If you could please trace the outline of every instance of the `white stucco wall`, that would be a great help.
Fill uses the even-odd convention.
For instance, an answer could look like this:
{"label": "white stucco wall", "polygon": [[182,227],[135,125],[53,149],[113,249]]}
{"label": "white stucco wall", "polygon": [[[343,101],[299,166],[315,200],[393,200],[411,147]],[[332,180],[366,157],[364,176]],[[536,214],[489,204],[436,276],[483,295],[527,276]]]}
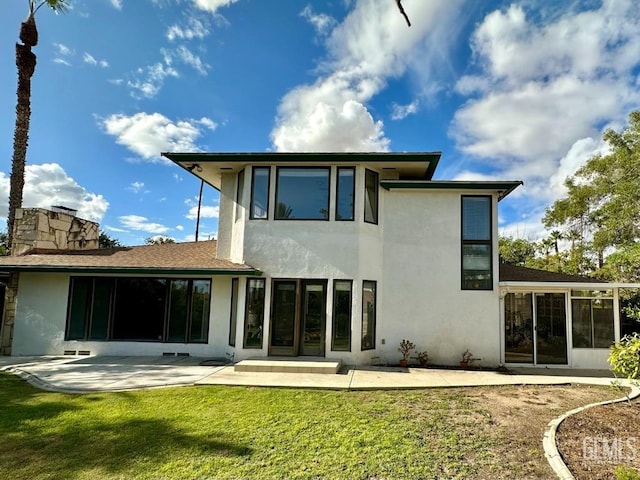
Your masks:
{"label": "white stucco wall", "polygon": [[193,356],[223,358],[234,350],[228,346],[229,317],[230,313],[230,292],[231,278],[224,276],[213,277],[208,340],[207,344],[142,342],[64,340],[70,275],[62,273],[24,273],[20,274],[20,282],[13,345],[13,355],[62,355],[65,350],[78,351],[88,351],[93,355],[161,355],[165,353],[187,353]]}
{"label": "white stucco wall", "polygon": [[397,362],[401,356],[397,349],[401,339],[407,339],[416,344],[417,350],[428,350],[432,363],[444,365],[459,364],[463,350],[469,349],[477,358],[481,358],[480,365],[495,366],[499,364],[500,342],[499,293],[497,287],[497,266],[494,262],[494,291],[470,291],[461,289],[461,195],[475,192],[408,190],[385,191],[385,217],[382,290],[383,301],[380,306],[379,323],[379,337],[385,340],[385,345],[380,347],[381,355],[391,362]]}

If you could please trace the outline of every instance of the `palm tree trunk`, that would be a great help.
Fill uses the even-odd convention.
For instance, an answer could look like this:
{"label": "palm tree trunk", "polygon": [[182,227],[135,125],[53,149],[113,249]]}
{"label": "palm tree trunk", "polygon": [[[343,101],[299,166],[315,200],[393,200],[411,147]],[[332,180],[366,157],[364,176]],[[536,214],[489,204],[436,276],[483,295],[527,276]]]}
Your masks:
{"label": "palm tree trunk", "polygon": [[23,44],[16,44],[16,63],[18,74],[16,117],[14,136],[14,148],[10,181],[9,208],[7,226],[8,246],[11,248],[16,210],[22,206],[22,202],[24,183],[24,175],[28,143],[31,111],[30,103],[31,87],[31,78],[34,73],[36,65],[36,56],[30,49],[37,44],[38,35],[33,12],[21,26],[20,37]]}

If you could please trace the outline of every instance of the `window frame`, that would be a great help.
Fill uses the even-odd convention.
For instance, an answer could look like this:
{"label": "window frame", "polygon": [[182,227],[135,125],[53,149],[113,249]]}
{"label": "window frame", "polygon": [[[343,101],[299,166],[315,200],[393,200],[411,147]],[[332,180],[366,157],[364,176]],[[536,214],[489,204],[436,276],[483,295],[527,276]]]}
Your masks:
{"label": "window frame", "polygon": [[236,347],[237,325],[238,304],[239,282],[239,278],[235,277],[231,279],[230,311],[229,326],[229,330],[228,345],[232,347]]}
{"label": "window frame", "polygon": [[[460,220],[461,232],[461,290],[470,291],[494,291],[494,273],[493,230],[493,195],[462,195],[461,198]],[[467,286],[465,278],[466,269],[464,264],[465,256],[465,246],[486,246],[489,250],[489,268],[488,272],[490,277],[488,286],[479,286],[476,288]],[[489,239],[469,239],[465,238],[465,198],[483,198],[488,200],[488,225]]]}
{"label": "window frame", "polygon": [[[362,302],[361,315],[361,330],[360,335],[361,347],[361,351],[372,350],[376,350],[376,339],[377,317],[377,281],[371,280],[362,280]],[[372,328],[371,343],[369,347],[365,346],[364,326],[365,322],[365,301],[364,294],[367,283],[373,285],[373,318],[369,320],[369,316],[367,311],[367,321],[371,321]]]}
{"label": "window frame", "polygon": [[[330,221],[330,211],[331,189],[331,166],[276,166],[275,196],[274,201],[275,206],[273,219],[279,221]],[[322,170],[327,172],[327,183],[326,214],[326,218],[294,218],[278,217],[278,211],[277,213],[279,202],[278,203],[280,183],[280,172],[284,170]]]}
{"label": "window frame", "polygon": [[[571,332],[572,348],[593,350],[598,349],[602,350],[607,349],[615,342],[615,304],[612,290],[604,288],[605,289],[590,292],[586,289],[578,289],[571,289],[570,301],[571,303]],[[611,338],[608,342],[608,346],[596,346],[596,328],[594,310],[594,302],[599,301],[606,302],[611,305],[611,316],[610,323],[606,326],[610,328]],[[576,302],[586,302],[589,302],[589,346],[576,346],[574,336],[581,334],[576,329],[576,318],[574,306]]]}
{"label": "window frame", "polygon": [[[379,175],[376,171],[365,168],[364,183],[363,194],[364,192],[364,203],[363,218],[365,223],[377,225],[379,222]],[[372,174],[374,179],[375,193],[374,197],[375,201],[375,210],[372,208],[373,219],[369,220],[367,218],[367,208],[368,204],[367,187],[367,178]]]}
{"label": "window frame", "polygon": [[235,217],[236,222],[242,218],[243,206],[244,189],[245,177],[245,169],[242,169],[237,173],[236,192]]}
{"label": "window frame", "polygon": [[[331,341],[331,351],[351,352],[352,348],[352,337],[353,307],[353,280],[347,279],[333,279],[332,308],[332,318]],[[336,331],[337,316],[336,307],[337,307],[336,296],[337,289],[336,288],[339,283],[349,283],[349,310],[348,314],[349,322],[349,327],[348,346],[346,349],[340,348],[336,348],[335,343],[336,339],[335,335]]]}
{"label": "window frame", "polygon": [[[243,323],[243,349],[262,349],[264,345],[264,329],[265,313],[266,291],[266,278],[262,277],[256,278],[253,277],[247,278],[245,292],[245,309]],[[251,299],[249,293],[252,281],[260,281],[262,284],[262,308],[261,317],[260,344],[255,346],[247,346],[248,333],[249,303]]]}
{"label": "window frame", "polygon": [[[173,344],[179,343],[192,344],[208,344],[208,339],[210,327],[211,304],[213,296],[213,279],[204,277],[133,277],[89,276],[75,275],[69,277],[67,308],[64,337],[64,341],[117,342],[135,342]],[[114,330],[116,325],[117,301],[119,285],[119,280],[146,279],[161,280],[165,282],[164,289],[164,303],[162,323],[162,339],[140,339],[114,338]],[[187,281],[187,292],[186,311],[187,319],[185,323],[185,340],[169,340],[169,331],[171,307],[170,301],[173,281]],[[92,338],[92,325],[94,314],[96,283],[99,279],[112,282],[108,298],[106,334],[104,338]],[[192,337],[194,285],[195,281],[203,281],[208,283],[208,302],[206,306],[206,324],[203,331],[203,340],[192,341]],[[85,305],[82,322],[84,331],[81,338],[70,338],[71,315],[73,309],[74,285],[80,279],[87,282],[90,286],[85,293]]]}
{"label": "window frame", "polygon": [[[336,170],[335,206],[334,213],[334,221],[355,221],[355,208],[356,186],[356,168],[352,166],[351,167],[345,166],[338,166]],[[340,218],[339,212],[340,198],[340,171],[351,171],[352,175],[351,184],[351,194],[352,198],[351,209],[351,218]]]}
{"label": "window frame", "polygon": [[[253,166],[251,174],[251,189],[250,210],[250,214],[249,218],[252,220],[268,220],[269,218],[270,195],[271,171],[271,166]],[[264,217],[261,216],[259,217],[254,214],[255,198],[256,171],[266,171],[267,173],[266,196],[265,213]]]}

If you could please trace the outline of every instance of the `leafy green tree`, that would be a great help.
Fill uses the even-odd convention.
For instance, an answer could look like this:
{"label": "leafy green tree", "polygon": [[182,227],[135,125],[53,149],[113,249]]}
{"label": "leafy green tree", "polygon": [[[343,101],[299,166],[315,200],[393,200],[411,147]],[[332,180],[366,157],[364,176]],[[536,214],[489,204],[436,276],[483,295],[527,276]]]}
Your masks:
{"label": "leafy green tree", "polygon": [[19,36],[21,43],[16,43],[16,61],[18,77],[17,94],[16,119],[15,123],[12,168],[10,179],[9,209],[7,221],[8,244],[11,244],[16,211],[22,204],[24,181],[24,174],[29,135],[31,108],[31,78],[35,72],[36,62],[36,56],[31,49],[38,44],[38,33],[36,25],[36,13],[42,6],[46,5],[55,12],[64,12],[70,3],[66,0],[28,0],[28,17],[21,25]]}
{"label": "leafy green tree", "polygon": [[145,244],[148,245],[157,245],[171,243],[176,243],[175,239],[172,238],[167,236],[161,235],[156,235],[158,236],[154,236],[145,238]]}
{"label": "leafy green tree", "polygon": [[502,261],[513,265],[522,266],[531,266],[536,254],[537,248],[536,242],[525,240],[526,239],[507,237],[499,237],[499,253]]}
{"label": "leafy green tree", "polygon": [[121,247],[122,245],[119,240],[115,239],[111,237],[105,232],[102,229],[99,234],[99,248],[114,248]]}
{"label": "leafy green tree", "polygon": [[608,154],[594,156],[564,183],[569,191],[567,197],[559,200],[547,209],[543,222],[548,229],[554,227],[572,243],[572,259],[574,267],[581,269],[595,264],[595,274],[617,280],[623,278],[630,281],[639,280],[640,266],[636,243],[640,238],[640,111],[633,111],[629,117],[629,124],[621,133],[611,130],[605,131],[604,138],[611,148]]}

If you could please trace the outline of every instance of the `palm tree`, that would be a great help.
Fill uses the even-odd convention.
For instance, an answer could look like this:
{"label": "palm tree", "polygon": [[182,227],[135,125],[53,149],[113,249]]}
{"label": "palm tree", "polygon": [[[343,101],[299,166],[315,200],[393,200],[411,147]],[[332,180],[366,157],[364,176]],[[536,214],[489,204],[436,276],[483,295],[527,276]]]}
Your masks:
{"label": "palm tree", "polygon": [[23,44],[16,43],[16,61],[18,76],[16,118],[14,137],[14,146],[10,184],[8,223],[8,245],[11,246],[16,211],[22,204],[26,155],[28,144],[31,109],[30,105],[31,87],[31,78],[34,73],[36,65],[36,56],[31,50],[38,44],[38,33],[35,18],[36,13],[43,5],[47,5],[55,12],[64,12],[68,6],[68,0],[28,0],[29,11],[27,19],[21,25],[19,38]]}

